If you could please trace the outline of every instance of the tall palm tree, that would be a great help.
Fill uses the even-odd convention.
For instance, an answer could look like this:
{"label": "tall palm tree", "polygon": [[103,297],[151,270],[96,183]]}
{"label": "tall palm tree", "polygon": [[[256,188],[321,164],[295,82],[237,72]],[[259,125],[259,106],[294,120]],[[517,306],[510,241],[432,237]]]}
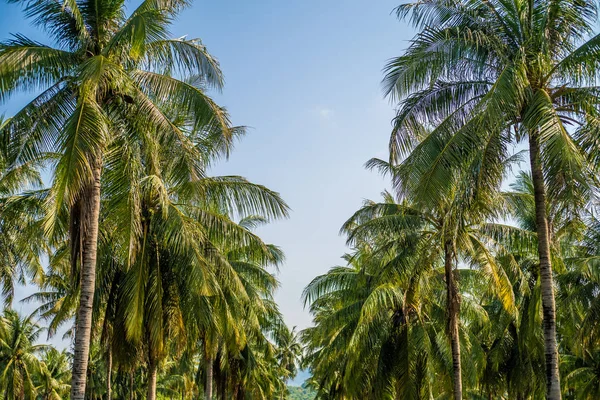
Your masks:
{"label": "tall palm tree", "polygon": [[[209,126],[200,129],[182,130],[200,157],[186,164],[177,158],[178,148],[165,147],[159,140],[152,146],[138,146],[134,143],[118,147],[107,156],[107,208],[115,212],[106,218],[113,218],[117,228],[115,238],[127,252],[121,255],[125,260],[116,300],[115,340],[125,337],[132,346],[141,346],[147,359],[148,375],[148,400],[156,397],[157,368],[169,352],[180,353],[200,322],[224,316],[230,331],[236,318],[236,308],[241,311],[245,307],[248,293],[234,266],[234,260],[228,260],[228,249],[242,249],[267,259],[274,259],[272,250],[245,227],[234,222],[229,216],[236,214],[243,217],[258,214],[270,219],[287,216],[288,207],[278,194],[262,186],[251,183],[240,177],[206,177],[204,173],[210,162],[224,151],[222,136]],[[212,330],[204,335],[205,343],[208,337],[219,337],[218,333]]]}
{"label": "tall palm tree", "polygon": [[[288,331],[277,306],[273,299],[273,295],[279,284],[274,274],[268,271],[269,266],[278,268],[284,257],[280,249],[275,246],[238,245],[225,240],[223,248],[229,262],[242,284],[247,297],[241,303],[243,310],[235,311],[238,307],[235,303],[241,302],[230,289],[225,292],[224,300],[228,303],[232,303],[232,310],[238,315],[237,326],[222,331],[220,335],[222,339],[219,348],[219,363],[215,381],[220,399],[242,399],[247,397],[272,398],[278,393],[284,393],[286,373],[279,363],[277,358],[282,332]],[[250,232],[258,225],[266,223],[267,219],[259,215],[251,215],[239,221],[239,226]]]}
{"label": "tall palm tree", "polygon": [[[434,0],[425,0],[400,6],[397,10],[399,17],[410,16],[411,20],[420,30],[403,56],[392,59],[386,67],[385,90],[392,98],[401,100],[390,144],[392,160],[396,160],[411,152],[414,159],[426,160],[429,167],[419,171],[409,185],[435,198],[442,195],[446,179],[456,165],[478,153],[488,153],[489,169],[510,150],[509,144],[528,138],[529,158],[535,192],[536,220],[542,296],[548,400],[561,398],[556,335],[556,315],[552,266],[546,209],[547,196],[568,192],[573,200],[570,210],[582,205],[588,192],[586,179],[589,175],[584,149],[593,147],[594,139],[589,133],[598,129],[598,90],[596,84],[600,63],[600,36],[593,33],[597,14],[596,2],[589,1],[518,1],[510,3],[495,1],[450,2]],[[414,126],[436,124],[433,132],[423,135]],[[434,157],[427,153],[433,146],[444,149]]]}
{"label": "tall palm tree", "polygon": [[[203,92],[204,86],[221,87],[222,79],[218,64],[208,53],[199,40],[169,39],[168,26],[176,15],[188,4],[184,1],[146,0],[126,18],[124,0],[106,1],[75,0],[62,4],[49,0],[30,2],[17,0],[24,8],[27,17],[47,32],[59,47],[53,48],[19,35],[0,44],[0,100],[5,101],[14,93],[24,90],[41,90],[40,94],[13,117],[5,128],[10,134],[11,159],[18,163],[35,159],[47,152],[58,153],[46,227],[50,232],[65,203],[71,216],[70,229],[70,247],[73,270],[79,265],[81,269],[80,298],[76,321],[71,399],[83,400],[92,326],[92,308],[95,286],[98,221],[100,213],[101,179],[104,153],[111,142],[120,135],[138,134],[142,141],[145,134],[166,139],[179,137],[181,133],[161,111],[161,105],[168,103],[176,104],[194,125],[214,124],[225,137],[229,135],[228,115]],[[191,156],[182,149],[181,158]],[[175,70],[182,80],[172,77]]]}
{"label": "tall palm tree", "polygon": [[[364,235],[371,236],[375,234],[373,230],[381,237],[396,230],[408,232],[421,242],[417,247],[425,251],[421,265],[434,268],[439,259],[443,263],[446,287],[446,308],[448,323],[448,334],[452,350],[454,398],[462,398],[462,373],[460,329],[460,308],[461,298],[458,285],[459,271],[459,259],[487,274],[487,279],[505,307],[511,311],[514,307],[514,297],[510,283],[502,266],[498,264],[490,247],[494,242],[493,233],[501,235],[508,228],[484,223],[485,218],[492,217],[497,210],[497,198],[490,190],[490,184],[502,178],[496,173],[486,177],[486,183],[479,183],[481,166],[485,161],[485,155],[479,155],[470,160],[464,171],[451,177],[446,183],[444,196],[435,198],[435,204],[429,195],[414,189],[400,191],[400,195],[409,200],[396,204],[388,193],[385,202],[367,204],[350,219],[344,228],[348,233],[351,241]],[[370,160],[366,165],[390,175],[398,188],[411,176],[427,165],[423,160],[418,164],[411,157],[396,165],[377,159]],[[434,155],[440,150],[432,147],[427,153]],[[472,170],[478,171],[473,175]]]}

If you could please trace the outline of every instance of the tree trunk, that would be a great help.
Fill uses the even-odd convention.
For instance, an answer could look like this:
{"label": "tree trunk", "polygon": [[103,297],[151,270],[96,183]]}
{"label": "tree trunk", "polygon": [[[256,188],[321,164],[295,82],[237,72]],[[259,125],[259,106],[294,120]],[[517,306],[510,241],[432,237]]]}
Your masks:
{"label": "tree trunk", "polygon": [[112,398],[112,388],[111,384],[112,368],[112,348],[111,350],[110,345],[109,343],[109,348],[107,352],[107,379],[106,377],[107,382],[106,386],[107,394],[106,398],[107,400],[111,400]]}
{"label": "tree trunk", "polygon": [[92,314],[95,286],[98,231],[100,206],[100,180],[102,164],[101,158],[99,157],[92,161],[92,169],[93,179],[90,185],[83,189],[81,197],[81,211],[80,232],[82,245],[81,252],[80,303],[77,311],[71,389],[71,400],[84,400],[85,396],[87,370],[91,337],[92,319]]}
{"label": "tree trunk", "polygon": [[453,392],[455,400],[462,400],[461,356],[460,351],[459,323],[460,301],[460,297],[457,288],[456,281],[453,269],[453,245],[451,241],[447,241],[444,245],[444,256],[447,300],[448,328],[450,338],[452,354],[453,380]]}
{"label": "tree trunk", "polygon": [[240,384],[236,384],[236,394],[234,398],[236,400],[244,400],[245,398],[245,394],[243,389]]}
{"label": "tree trunk", "polygon": [[130,397],[129,395],[130,400],[133,400],[134,398],[134,370],[133,370],[129,372],[130,388]]}
{"label": "tree trunk", "polygon": [[543,316],[544,345],[545,351],[546,385],[546,399],[551,400],[561,400],[558,352],[556,337],[556,325],[555,302],[553,284],[553,275],[551,261],[548,221],[546,213],[546,197],[544,179],[540,155],[540,147],[538,134],[534,132],[529,135],[529,145],[531,169],[534,192],[536,223],[538,242],[539,263]]}
{"label": "tree trunk", "polygon": [[206,400],[212,400],[213,392],[213,361],[211,357],[207,355],[206,360],[206,373],[205,394]]}
{"label": "tree trunk", "polygon": [[149,365],[149,369],[148,374],[149,372],[148,381],[148,387],[147,400],[156,400],[156,393],[157,373],[157,369],[156,362],[152,361],[150,361]]}

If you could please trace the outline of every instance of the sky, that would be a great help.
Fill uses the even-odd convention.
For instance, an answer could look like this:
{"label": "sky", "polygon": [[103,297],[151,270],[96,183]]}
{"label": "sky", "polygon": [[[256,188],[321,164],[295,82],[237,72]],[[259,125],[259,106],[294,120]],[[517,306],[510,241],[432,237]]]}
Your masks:
{"label": "sky", "polygon": [[[226,83],[222,93],[212,93],[215,99],[229,110],[233,123],[250,127],[247,136],[236,146],[229,159],[211,169],[211,175],[240,175],[280,193],[292,210],[289,219],[275,222],[257,231],[265,241],[280,246],[287,256],[278,276],[282,286],[275,297],[288,325],[301,329],[310,325],[311,318],[301,301],[302,290],[314,277],[343,262],[340,258],[348,249],[339,233],[340,226],[367,199],[377,199],[388,183],[375,173],[364,169],[363,164],[372,157],[386,157],[394,107],[384,97],[381,87],[382,69],[389,58],[402,54],[414,32],[406,22],[400,22],[392,12],[400,0],[337,0],[278,0],[222,0],[216,1],[196,0],[193,6],[181,15],[171,29],[173,37],[200,38],[221,64]],[[18,6],[2,2],[0,6],[0,39],[7,39],[10,34],[21,33],[43,42],[48,42],[43,33],[28,24]],[[0,107],[0,113],[9,116],[19,109],[33,93],[15,97]],[[30,292],[32,288],[18,288],[21,296]],[[31,308],[17,303],[14,307],[25,311]]]}

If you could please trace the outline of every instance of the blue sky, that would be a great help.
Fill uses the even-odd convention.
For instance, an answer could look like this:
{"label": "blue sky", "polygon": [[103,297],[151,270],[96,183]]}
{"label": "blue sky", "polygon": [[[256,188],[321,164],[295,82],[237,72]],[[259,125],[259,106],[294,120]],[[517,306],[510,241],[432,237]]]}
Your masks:
{"label": "blue sky", "polygon": [[[342,262],[339,257],[347,250],[343,239],[338,233],[340,226],[367,198],[376,199],[387,183],[376,174],[365,170],[362,165],[371,157],[385,157],[393,108],[383,97],[380,82],[386,60],[403,52],[413,31],[390,13],[399,1],[381,0],[377,1],[355,0],[335,1],[297,0],[279,1],[271,0],[247,1],[220,0],[216,1],[198,1],[175,22],[172,31],[174,37],[201,38],[211,53],[219,59],[227,83],[222,94],[214,94],[219,103],[227,107],[235,124],[251,127],[247,136],[236,147],[229,160],[215,167],[211,173],[241,175],[281,193],[293,210],[290,219],[274,223],[258,231],[265,240],[281,246],[286,254],[287,260],[279,275],[281,286],[276,298],[289,325],[304,328],[310,324],[310,317],[300,301],[302,289],[317,275]],[[5,39],[12,33],[22,33],[44,42],[44,34],[28,25],[17,6],[1,3],[0,8],[0,38]],[[9,116],[21,107],[30,95],[16,97],[0,107],[0,112]]]}

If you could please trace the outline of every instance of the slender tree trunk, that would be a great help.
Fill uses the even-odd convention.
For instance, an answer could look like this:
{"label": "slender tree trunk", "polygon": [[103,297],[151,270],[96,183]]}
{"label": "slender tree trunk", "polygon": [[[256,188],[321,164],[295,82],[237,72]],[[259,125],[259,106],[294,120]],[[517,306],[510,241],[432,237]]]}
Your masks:
{"label": "slender tree trunk", "polygon": [[92,161],[92,169],[93,179],[89,187],[85,188],[82,193],[81,204],[82,218],[80,227],[82,238],[81,259],[80,303],[77,311],[71,389],[71,400],[84,400],[85,396],[87,370],[91,337],[93,303],[95,287],[98,230],[100,206],[100,182],[102,163],[101,158],[99,157]]}
{"label": "slender tree trunk", "polygon": [[206,400],[212,400],[213,392],[213,361],[211,357],[210,356],[206,356],[206,373],[205,394]]}
{"label": "slender tree trunk", "polygon": [[133,400],[134,398],[134,370],[133,370],[129,372],[130,388],[130,400]]}
{"label": "slender tree trunk", "polygon": [[150,361],[149,366],[148,387],[147,400],[156,400],[156,394],[157,372],[157,366],[155,361]]}
{"label": "slender tree trunk", "polygon": [[555,303],[553,283],[553,275],[551,263],[550,245],[547,214],[546,213],[546,197],[544,179],[541,161],[539,138],[536,132],[529,134],[529,142],[530,160],[534,192],[536,223],[538,242],[539,263],[542,303],[546,377],[546,399],[551,400],[560,400],[561,396],[558,353],[556,335],[556,324]]}
{"label": "slender tree trunk", "polygon": [[111,383],[112,371],[112,350],[110,347],[110,343],[109,346],[107,353],[107,386],[106,391],[107,389],[107,395],[106,399],[111,400],[112,398],[112,387]]}
{"label": "slender tree trunk", "polygon": [[236,384],[236,393],[237,391],[235,398],[237,400],[244,400],[245,396],[243,388],[238,384]]}
{"label": "slender tree trunk", "polygon": [[453,247],[452,242],[448,241],[444,244],[444,256],[447,298],[448,328],[451,343],[453,371],[453,392],[455,400],[462,400],[461,354],[460,349],[459,325],[460,297],[457,288],[456,281],[453,269]]}

